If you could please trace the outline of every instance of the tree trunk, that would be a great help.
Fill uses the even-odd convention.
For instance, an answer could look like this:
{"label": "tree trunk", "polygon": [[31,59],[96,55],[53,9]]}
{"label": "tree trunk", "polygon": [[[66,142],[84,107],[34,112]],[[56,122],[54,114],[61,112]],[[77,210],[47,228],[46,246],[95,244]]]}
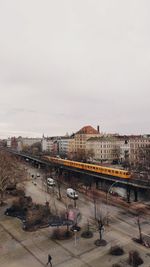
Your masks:
{"label": "tree trunk", "polygon": [[99,232],[100,236],[100,240],[102,240],[102,230],[100,228]]}
{"label": "tree trunk", "polygon": [[2,191],[0,191],[0,207],[3,203],[4,192]]}
{"label": "tree trunk", "polygon": [[139,216],[137,220],[139,231],[139,239],[142,244],[143,240],[141,228]]}
{"label": "tree trunk", "polygon": [[61,187],[59,181],[58,183],[58,189],[59,199],[60,201],[62,197],[61,196]]}

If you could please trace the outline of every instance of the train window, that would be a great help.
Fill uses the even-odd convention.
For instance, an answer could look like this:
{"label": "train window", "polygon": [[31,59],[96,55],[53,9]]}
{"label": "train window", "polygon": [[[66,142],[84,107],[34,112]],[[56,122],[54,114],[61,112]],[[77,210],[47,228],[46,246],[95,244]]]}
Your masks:
{"label": "train window", "polygon": [[118,171],[115,171],[116,174],[118,174]]}

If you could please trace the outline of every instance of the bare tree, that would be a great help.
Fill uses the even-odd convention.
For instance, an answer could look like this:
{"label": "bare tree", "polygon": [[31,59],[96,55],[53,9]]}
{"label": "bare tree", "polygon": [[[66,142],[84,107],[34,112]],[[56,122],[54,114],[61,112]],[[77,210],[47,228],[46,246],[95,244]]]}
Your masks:
{"label": "bare tree", "polygon": [[100,236],[100,240],[102,240],[102,236],[104,229],[105,222],[103,217],[99,217],[101,218],[97,219],[98,227],[99,234]]}
{"label": "bare tree", "polygon": [[103,212],[101,209],[97,215],[97,219],[96,219],[98,227],[99,237],[99,239],[95,241],[95,244],[98,246],[104,246],[108,243],[102,238],[103,236],[103,234],[105,230],[106,220],[107,222],[107,217]]}
{"label": "bare tree", "polygon": [[90,150],[86,150],[86,155],[87,161],[91,162],[89,161],[93,160],[94,154],[94,150],[92,149],[88,149]]}
{"label": "bare tree", "polygon": [[1,151],[0,154],[0,204],[1,206],[3,204],[3,200],[5,192],[8,186],[11,184],[15,185],[19,179],[23,174],[25,171],[19,167],[18,163],[14,156],[12,156],[6,152],[5,151]]}
{"label": "bare tree", "polygon": [[57,178],[57,182],[58,194],[58,199],[61,200],[62,199],[61,190],[62,183],[59,178]]}
{"label": "bare tree", "polygon": [[31,153],[35,155],[39,155],[42,151],[42,147],[41,142],[37,142],[35,143],[30,146],[31,152]]}
{"label": "bare tree", "polygon": [[121,151],[119,146],[115,146],[113,150],[112,149],[113,161],[118,163],[120,160]]}
{"label": "bare tree", "polygon": [[97,218],[97,199],[94,191],[92,191],[92,197],[94,208],[94,217],[96,221]]}
{"label": "bare tree", "polygon": [[[62,171],[60,174],[60,171],[58,171],[54,174],[52,174],[52,178],[54,175],[54,179],[56,180],[56,182],[58,193],[58,200],[61,200],[62,198],[61,190],[62,188]],[[54,186],[53,189],[54,191]]]}
{"label": "bare tree", "polygon": [[143,239],[141,227],[140,218],[138,215],[137,219],[137,223],[139,232],[139,239],[140,243],[143,243]]}
{"label": "bare tree", "polygon": [[145,146],[147,147],[140,147],[136,152],[136,169],[139,171],[149,171],[150,169],[150,145]]}

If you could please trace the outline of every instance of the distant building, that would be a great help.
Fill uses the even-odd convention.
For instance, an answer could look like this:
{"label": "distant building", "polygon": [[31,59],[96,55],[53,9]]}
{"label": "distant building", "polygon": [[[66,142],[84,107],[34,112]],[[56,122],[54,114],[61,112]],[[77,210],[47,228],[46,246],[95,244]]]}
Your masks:
{"label": "distant building", "polygon": [[116,153],[118,150],[118,155],[117,160],[121,163],[125,161],[130,161],[130,147],[129,136],[121,135],[117,135],[116,138],[116,142],[115,140],[116,146],[116,150],[117,148]]}
{"label": "distant building", "polygon": [[17,138],[15,137],[10,137],[12,138],[8,138],[7,141],[7,147],[12,149],[16,149],[17,150],[18,143],[17,142]]}
{"label": "distant building", "polygon": [[75,133],[74,138],[74,148],[75,152],[78,152],[80,150],[86,150],[86,142],[89,138],[94,137],[100,137],[99,127],[99,125],[97,130],[95,129],[91,126],[84,126],[84,127],[79,130],[79,131]]}
{"label": "distant building", "polygon": [[7,147],[10,148],[11,148],[11,138],[8,138],[7,141]]}
{"label": "distant building", "polygon": [[145,148],[149,146],[150,146],[150,135],[132,135],[130,136],[129,137],[130,153],[130,159],[131,163],[135,164],[138,157],[137,153],[139,149]]}
{"label": "distant building", "polygon": [[54,139],[53,141],[53,139],[49,137],[50,138],[46,137],[48,138],[44,137],[42,139],[42,150],[43,152],[47,151],[48,152],[52,152],[53,148]]}
{"label": "distant building", "polygon": [[10,149],[14,149],[18,151],[21,151],[31,146],[36,143],[41,142],[41,138],[30,138],[26,137],[26,138],[20,136],[18,137],[12,137],[7,139],[7,147],[12,148]]}
{"label": "distant building", "polygon": [[59,154],[61,156],[67,156],[68,154],[70,138],[69,136],[56,136],[54,137],[43,137],[42,140],[42,151],[44,152],[48,152],[52,154],[52,155],[56,155]]}
{"label": "distant building", "polygon": [[115,138],[111,137],[103,136],[99,137],[92,137],[87,140],[86,145],[86,150],[93,150],[93,159],[97,161],[104,162],[112,162],[116,156],[115,154],[114,156],[116,149],[116,142]]}
{"label": "distant building", "polygon": [[126,136],[120,135],[112,135],[106,136],[107,135],[99,137],[91,138],[86,141],[86,149],[89,150],[93,149],[93,159],[103,162],[108,162],[110,163],[115,162],[122,163],[124,162],[135,163],[137,158],[138,149],[146,147],[150,144],[150,139],[146,136],[139,136],[141,135],[136,136],[130,135]]}
{"label": "distant building", "polygon": [[20,138],[20,141],[22,141],[23,146],[30,146],[36,143],[41,142],[42,138],[22,138],[24,137]]}
{"label": "distant building", "polygon": [[69,145],[71,141],[71,138],[68,136],[63,136],[65,137],[61,137],[59,141],[58,139],[58,152],[60,156],[68,156],[69,150]]}

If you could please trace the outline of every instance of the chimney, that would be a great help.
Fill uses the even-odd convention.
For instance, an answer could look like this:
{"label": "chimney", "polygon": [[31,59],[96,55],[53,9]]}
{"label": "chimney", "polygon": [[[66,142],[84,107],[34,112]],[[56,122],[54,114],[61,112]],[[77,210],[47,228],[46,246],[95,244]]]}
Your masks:
{"label": "chimney", "polygon": [[97,129],[98,133],[100,133],[99,126],[98,124]]}

